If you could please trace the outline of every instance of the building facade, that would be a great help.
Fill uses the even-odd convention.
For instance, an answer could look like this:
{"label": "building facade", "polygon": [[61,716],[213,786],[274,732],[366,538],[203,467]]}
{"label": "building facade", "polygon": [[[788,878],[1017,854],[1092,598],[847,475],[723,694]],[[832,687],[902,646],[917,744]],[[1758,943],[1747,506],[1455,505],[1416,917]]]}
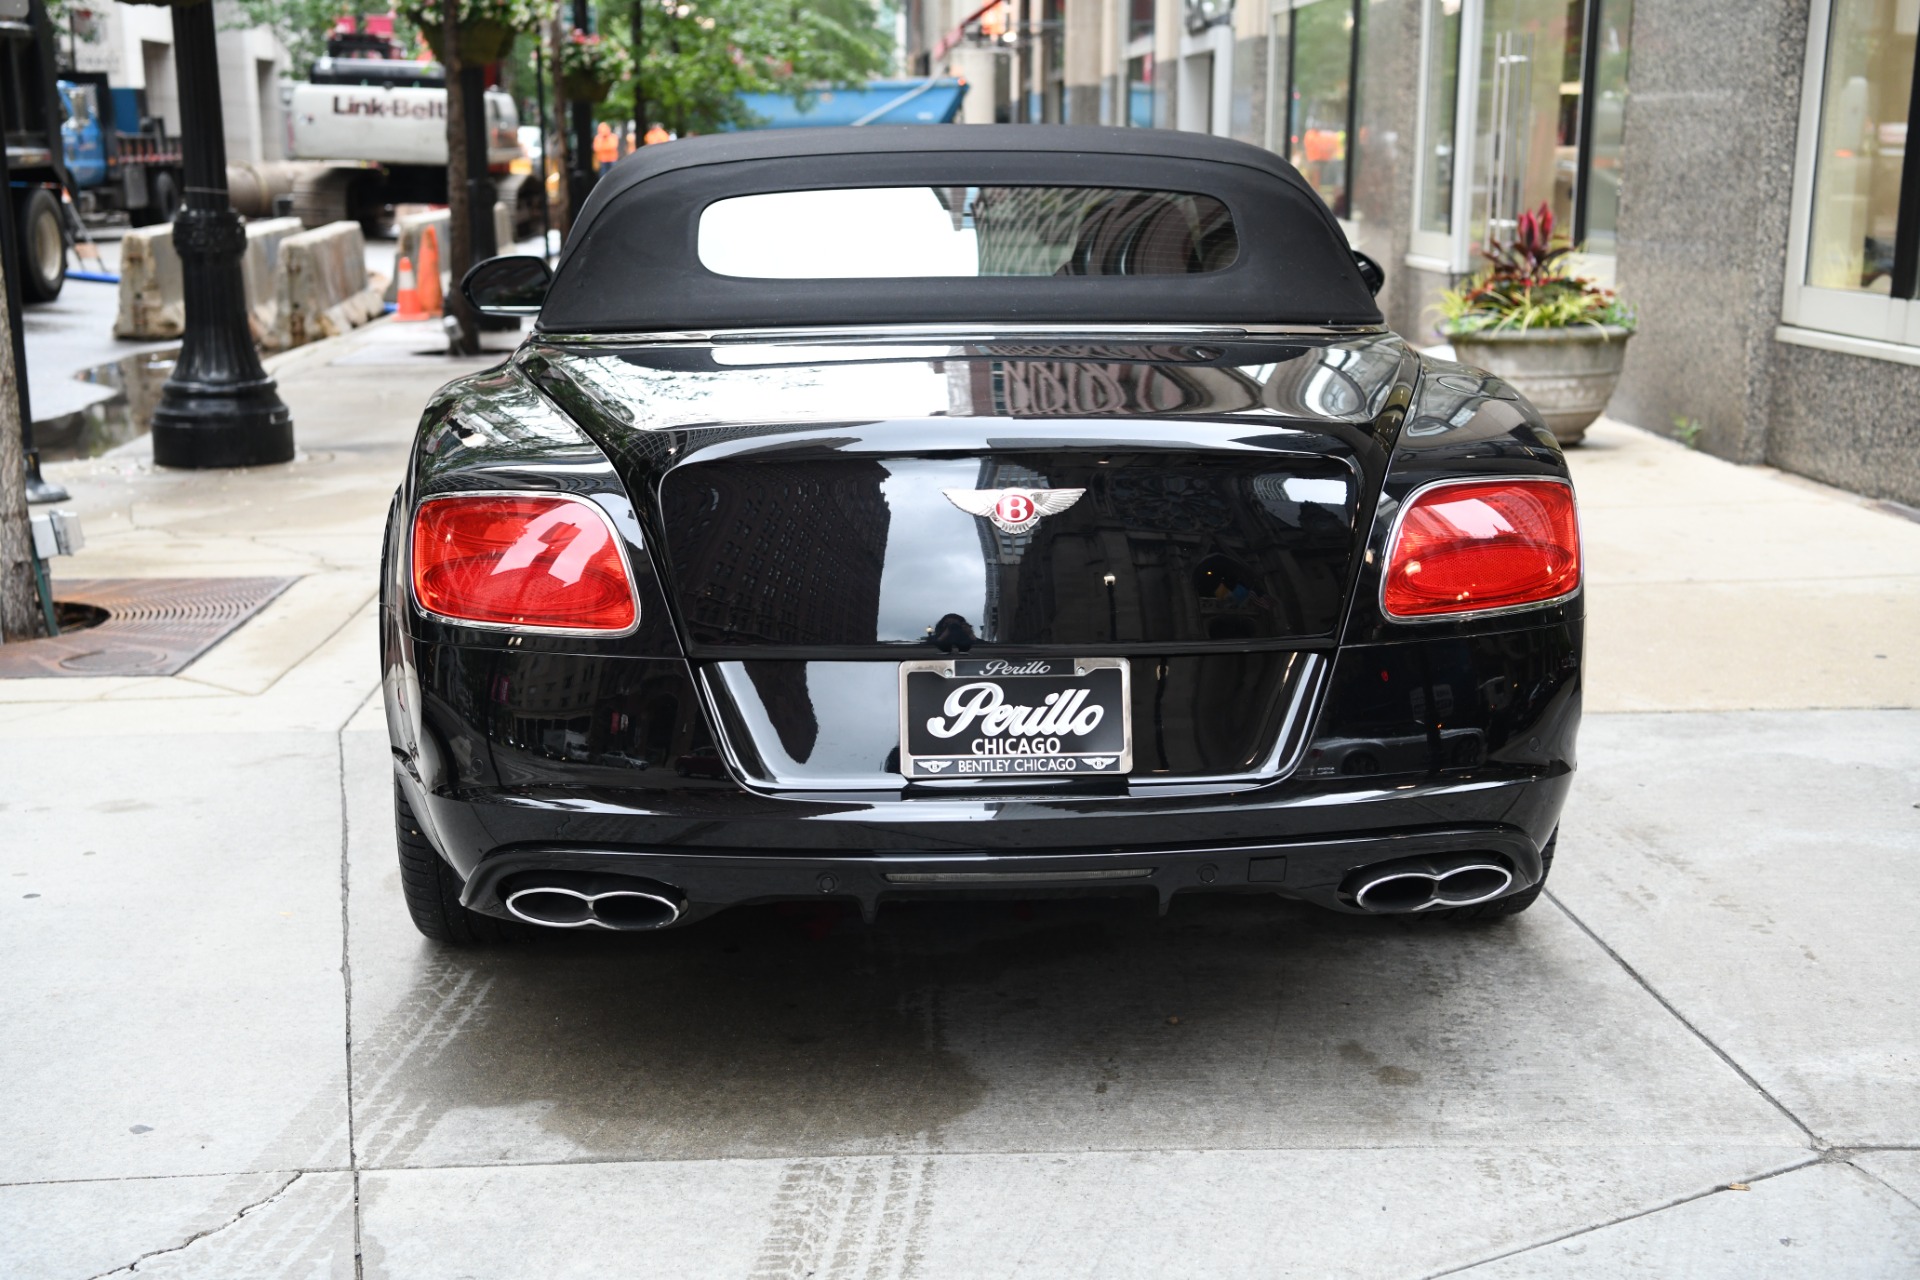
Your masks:
{"label": "building facade", "polygon": [[[105,72],[113,86],[142,91],[146,115],[164,121],[167,132],[179,134],[181,123],[171,12],[169,7],[113,1],[89,8],[72,5],[55,21],[66,28],[57,36],[59,64],[87,72]],[[244,26],[241,10],[224,0],[216,0],[216,41],[227,157],[234,164],[282,160],[287,155],[287,124],[281,89],[284,80],[303,78],[305,70],[291,67],[287,48],[269,25]]]}
{"label": "building facade", "polygon": [[1740,462],[1766,462],[1869,495],[1920,506],[1920,158],[1904,145],[1916,87],[1920,0],[1000,0],[907,0],[907,39],[915,67],[964,75],[971,86],[965,119],[1153,126],[1227,135],[1287,155],[1340,216],[1352,242],[1388,268],[1382,306],[1396,331],[1432,343],[1437,294],[1476,266],[1482,245],[1544,202],[1580,249],[1580,270],[1617,288],[1641,317],[1612,413]]}

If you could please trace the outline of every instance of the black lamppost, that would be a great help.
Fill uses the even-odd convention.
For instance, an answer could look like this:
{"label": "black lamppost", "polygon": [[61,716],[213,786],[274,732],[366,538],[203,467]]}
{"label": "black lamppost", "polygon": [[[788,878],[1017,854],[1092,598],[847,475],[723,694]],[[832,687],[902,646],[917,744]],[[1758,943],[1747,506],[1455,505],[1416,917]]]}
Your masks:
{"label": "black lamppost", "polygon": [[155,462],[161,465],[188,468],[217,468],[287,462],[295,455],[290,413],[260,363],[248,326],[241,264],[247,241],[242,220],[229,206],[213,0],[201,0],[171,9],[182,125],[185,179],[184,202],[174,221],[173,242],[181,260],[186,323],[178,362],[162,390],[151,428]]}
{"label": "black lamppost", "polygon": [[[592,104],[584,101],[570,101],[569,108],[573,143],[571,150],[572,168],[569,177],[569,206],[570,220],[576,220],[596,180],[592,153],[594,133]],[[589,0],[572,0],[572,27],[584,33],[591,33],[591,16]],[[556,79],[562,75],[562,67],[555,66]]]}

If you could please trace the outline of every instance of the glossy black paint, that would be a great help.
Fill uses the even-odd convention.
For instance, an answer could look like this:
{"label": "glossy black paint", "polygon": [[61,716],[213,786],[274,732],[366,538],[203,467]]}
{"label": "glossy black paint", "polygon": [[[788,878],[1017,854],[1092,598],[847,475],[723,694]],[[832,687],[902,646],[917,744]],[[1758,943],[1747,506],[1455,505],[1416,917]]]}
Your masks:
{"label": "glossy black paint", "polygon": [[[500,884],[539,869],[630,871],[677,885],[690,896],[689,919],[733,902],[793,894],[851,894],[869,911],[881,897],[949,888],[885,878],[941,865],[1036,871],[1127,865],[1140,892],[1240,889],[1286,893],[1347,910],[1337,886],[1352,867],[1415,853],[1491,852],[1532,884],[1570,782],[1580,705],[1581,598],[1517,614],[1408,624],[1381,614],[1378,581],[1393,520],[1408,493],[1439,478],[1485,475],[1566,476],[1558,446],[1512,389],[1483,373],[1418,357],[1391,334],[1166,340],[992,338],[927,343],[527,344],[506,367],[450,385],[428,409],[412,469],[393,510],[382,615],[387,705],[400,781],[438,848],[468,882],[468,905],[498,914]],[[1125,780],[902,782],[888,754],[897,746],[896,661],[956,645],[943,613],[965,617],[974,644],[1000,652],[1115,654],[1131,661],[1135,767]],[[638,579],[641,626],[611,639],[503,635],[424,617],[410,602],[403,537],[413,505],[429,494],[490,489],[568,490],[601,504],[626,542]],[[1002,465],[1105,497],[1011,552],[938,493]],[[778,575],[791,612],[728,631],[703,609],[723,579],[701,549],[764,533],[761,571]],[[1288,603],[1237,635],[1211,634],[1193,582],[1216,555]],[[1271,498],[1292,478],[1347,481],[1347,500],[1314,529],[1277,520]],[[1016,601],[991,618],[979,609],[996,575]],[[1011,590],[1003,584],[1038,552],[1048,569]],[[1115,593],[1068,590],[1112,573]],[[719,490],[730,527],[703,506]]]}

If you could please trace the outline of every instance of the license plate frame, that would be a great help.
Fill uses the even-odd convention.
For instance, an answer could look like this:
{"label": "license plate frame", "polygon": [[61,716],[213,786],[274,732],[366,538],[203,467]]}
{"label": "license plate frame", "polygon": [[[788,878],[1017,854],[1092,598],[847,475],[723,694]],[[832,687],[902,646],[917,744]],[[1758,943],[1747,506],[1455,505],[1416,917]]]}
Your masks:
{"label": "license plate frame", "polygon": [[[911,660],[899,663],[900,773],[910,781],[938,781],[956,778],[1043,779],[1126,776],[1132,769],[1132,738],[1130,668],[1125,657],[1004,659],[959,657]],[[979,732],[996,708],[1017,708],[1020,713],[1000,715],[1001,726],[992,733]],[[950,739],[939,738],[926,723],[929,719],[954,730]],[[968,692],[982,684],[998,690],[1000,696]],[[1101,712],[1095,724],[1086,725],[1085,713],[1096,706]],[[946,708],[957,692],[963,699],[952,712]],[[1063,713],[1061,708],[1075,691],[1083,692]],[[1117,743],[1112,723],[1118,719]]]}

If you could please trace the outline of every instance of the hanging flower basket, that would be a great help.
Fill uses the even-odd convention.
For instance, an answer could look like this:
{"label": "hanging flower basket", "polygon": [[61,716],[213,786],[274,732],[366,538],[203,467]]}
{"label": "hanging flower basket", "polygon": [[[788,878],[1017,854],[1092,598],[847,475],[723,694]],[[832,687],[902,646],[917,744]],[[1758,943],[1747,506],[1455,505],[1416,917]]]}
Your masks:
{"label": "hanging flower basket", "polygon": [[[457,33],[458,53],[463,65],[484,65],[503,60],[511,50],[517,33],[500,23],[488,19],[475,22],[462,22]],[[416,23],[437,58],[443,56],[443,26],[422,22]]]}
{"label": "hanging flower basket", "polygon": [[[543,0],[458,0],[456,38],[459,57],[464,65],[484,65],[500,61],[509,54],[518,33],[534,31],[551,15],[551,7]],[[437,0],[411,0],[403,6],[404,15],[420,30],[437,57],[442,56],[445,6]]]}
{"label": "hanging flower basket", "polygon": [[599,34],[589,34],[574,28],[561,43],[559,60],[561,85],[568,100],[592,103],[604,102],[614,85],[632,76],[633,66],[629,53],[623,46],[604,39]]}
{"label": "hanging flower basket", "polygon": [[573,102],[598,103],[603,101],[610,95],[612,84],[587,73],[567,71],[562,74],[561,81],[566,98]]}

